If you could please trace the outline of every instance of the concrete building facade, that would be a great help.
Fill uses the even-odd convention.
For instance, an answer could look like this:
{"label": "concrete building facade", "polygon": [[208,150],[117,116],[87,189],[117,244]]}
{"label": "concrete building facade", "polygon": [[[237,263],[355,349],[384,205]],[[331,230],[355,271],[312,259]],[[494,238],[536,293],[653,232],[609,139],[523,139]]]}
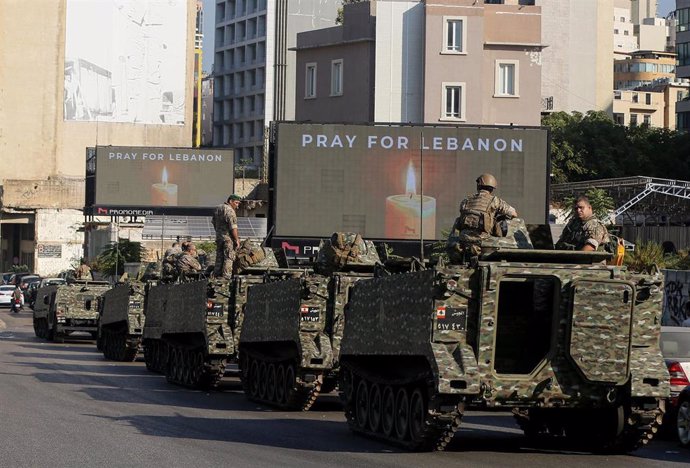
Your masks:
{"label": "concrete building facade", "polygon": [[277,0],[217,0],[216,5],[216,15],[214,75],[213,146],[234,148],[237,161],[248,162],[258,167],[262,163],[264,140],[264,129],[272,120],[292,120],[294,116],[295,67],[293,54],[288,54],[288,48],[294,47],[297,32],[334,26],[341,0],[307,0],[299,1]]}
{"label": "concrete building facade", "polygon": [[[676,44],[677,60],[676,77],[682,79],[690,79],[690,0],[676,0],[677,9],[676,14],[677,25],[676,30]],[[690,99],[687,98],[682,101],[677,103],[676,107],[677,115],[677,129],[685,131],[690,131]]]}
{"label": "concrete building facade", "polygon": [[85,148],[98,145],[167,146],[190,146],[192,141],[193,79],[196,3],[190,0],[186,6],[186,30],[178,32],[185,37],[184,64],[185,83],[183,123],[171,124],[108,122],[95,119],[89,121],[67,120],[65,114],[66,75],[65,48],[69,0],[42,1],[40,8],[27,8],[26,2],[3,2],[0,17],[0,43],[12,47],[0,46],[0,61],[6,65],[0,68],[0,158],[2,194],[0,201],[0,267],[4,272],[14,263],[24,264],[39,274],[51,274],[67,268],[82,256],[84,249],[83,221],[85,162]]}
{"label": "concrete building facade", "polygon": [[542,26],[542,34],[541,43],[545,45],[542,54],[542,99],[544,112],[559,111],[567,112],[597,110],[611,112],[613,99],[611,88],[613,81],[613,71],[611,66],[614,55],[614,16],[613,12],[614,0],[536,0],[536,5],[541,6]]}
{"label": "concrete building facade", "polygon": [[631,17],[631,13],[630,0],[616,0],[614,7],[614,22],[613,26],[614,40],[614,51],[617,53],[629,53],[639,49],[637,38],[634,33],[634,26]]}
{"label": "concrete building facade", "polygon": [[296,48],[297,68],[305,74],[296,84],[296,120],[340,122],[404,122],[539,125],[541,104],[541,16],[539,7],[516,1],[477,4],[472,0],[436,0],[432,2],[414,1],[389,1],[367,2],[346,6],[343,26],[299,34]]}

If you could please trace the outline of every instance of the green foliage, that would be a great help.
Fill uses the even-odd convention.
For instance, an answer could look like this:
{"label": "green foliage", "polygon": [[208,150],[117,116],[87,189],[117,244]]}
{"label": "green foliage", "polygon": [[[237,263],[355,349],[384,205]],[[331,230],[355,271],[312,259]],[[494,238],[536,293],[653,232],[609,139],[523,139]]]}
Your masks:
{"label": "green foliage", "polygon": [[198,252],[199,248],[200,249],[204,251],[208,254],[215,253],[216,251],[216,243],[213,241],[208,241],[204,242],[201,242],[195,243]]}
{"label": "green foliage", "polygon": [[106,246],[95,262],[93,268],[107,275],[112,275],[124,273],[124,264],[127,262],[140,262],[146,251],[139,242],[133,242],[126,239],[120,238],[117,243],[112,243]]}
{"label": "green foliage", "polygon": [[[609,196],[604,189],[590,188],[584,193],[588,198],[593,210],[594,215],[600,220],[604,220],[608,215],[611,210],[615,209],[615,203],[613,198]],[[575,196],[568,196],[563,199],[563,203],[567,210],[568,211],[567,218],[572,217],[574,213],[573,210],[576,198]]]}
{"label": "green foliage", "polygon": [[678,255],[670,254],[665,254],[663,247],[659,243],[652,241],[642,242],[638,239],[636,242],[636,247],[634,252],[626,252],[624,259],[624,263],[630,270],[638,272],[649,272],[655,264],[659,268],[679,269],[683,265],[690,265],[686,254],[684,258]]}
{"label": "green foliage", "polygon": [[342,25],[344,20],[344,5],[361,2],[366,0],[343,0],[342,3],[343,7],[338,8],[337,12],[337,16],[335,22],[338,25]]}
{"label": "green foliage", "polygon": [[585,114],[558,112],[543,117],[542,124],[550,130],[551,142],[552,183],[563,183],[593,179],[612,178],[642,175],[646,176],[673,179],[690,180],[690,160],[687,156],[690,152],[690,134],[664,129],[650,127],[646,125],[628,127],[616,124],[606,112],[590,111]]}
{"label": "green foliage", "polygon": [[27,265],[12,265],[9,270],[15,273],[29,272],[29,269]]}

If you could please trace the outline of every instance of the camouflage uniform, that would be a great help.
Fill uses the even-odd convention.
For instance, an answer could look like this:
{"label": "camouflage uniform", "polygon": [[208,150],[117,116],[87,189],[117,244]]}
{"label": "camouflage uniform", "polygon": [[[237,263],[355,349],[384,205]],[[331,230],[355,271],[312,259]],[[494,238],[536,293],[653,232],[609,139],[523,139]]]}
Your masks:
{"label": "camouflage uniform", "polygon": [[235,256],[234,242],[230,234],[233,229],[237,229],[237,217],[235,211],[227,202],[216,207],[213,216],[212,221],[216,234],[216,258],[214,272],[215,277],[220,277],[231,278],[233,263]]}
{"label": "camouflage uniform", "polygon": [[581,250],[585,245],[589,244],[596,250],[601,250],[605,244],[609,243],[609,236],[606,227],[594,215],[584,221],[574,217],[570,220],[564,229],[556,245],[556,249],[563,250]]}
{"label": "camouflage uniform", "polygon": [[75,274],[75,278],[78,279],[87,280],[91,280],[92,278],[91,270],[89,266],[85,264],[82,264],[76,269]]}
{"label": "camouflage uniform", "polygon": [[188,252],[184,252],[177,258],[176,265],[178,274],[198,272],[202,270],[202,268],[198,260]]}
{"label": "camouflage uniform", "polygon": [[172,247],[166,250],[163,257],[162,264],[162,276],[165,278],[169,278],[174,277],[177,260],[182,252],[181,248],[179,247]]}
{"label": "camouflage uniform", "polygon": [[[479,190],[477,193],[463,200],[460,206],[460,215],[456,220],[452,231],[460,231],[455,242],[472,256],[478,256],[481,252],[481,242],[491,237],[495,230],[495,221],[497,216],[506,216],[515,211],[510,205],[498,197],[493,195],[488,190]],[[449,241],[450,249],[452,241]]]}

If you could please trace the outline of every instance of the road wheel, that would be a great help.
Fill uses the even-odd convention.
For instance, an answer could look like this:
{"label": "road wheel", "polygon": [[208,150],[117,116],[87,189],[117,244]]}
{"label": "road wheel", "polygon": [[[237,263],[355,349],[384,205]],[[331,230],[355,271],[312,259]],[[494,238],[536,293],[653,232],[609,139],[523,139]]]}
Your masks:
{"label": "road wheel", "polygon": [[418,443],[423,441],[427,409],[424,395],[420,388],[416,388],[412,394],[410,401],[409,427],[411,440],[414,442]]}
{"label": "road wheel", "polygon": [[367,427],[369,410],[369,390],[366,382],[363,378],[359,383],[357,389],[357,393],[355,403],[355,414],[357,426],[361,429],[365,429]]}
{"label": "road wheel", "polygon": [[344,403],[348,404],[352,401],[353,395],[353,376],[352,372],[348,369],[341,369],[341,375],[340,386],[341,394],[344,398]]}
{"label": "road wheel", "polygon": [[258,397],[259,389],[260,371],[259,362],[255,359],[251,359],[249,374],[249,386],[250,396],[254,398]]}
{"label": "road wheel", "polygon": [[407,438],[409,426],[409,398],[407,389],[403,387],[398,390],[395,401],[395,433],[397,438],[402,441]]}
{"label": "road wheel", "polygon": [[283,364],[277,365],[276,378],[275,401],[280,404],[285,403],[285,392],[286,382],[285,367]]}
{"label": "road wheel", "polygon": [[267,391],[267,365],[265,361],[262,361],[259,367],[259,384],[258,395],[260,399],[265,399]]}
{"label": "road wheel", "polygon": [[677,424],[677,431],[679,440],[681,444],[685,447],[690,447],[690,400],[686,400],[681,402],[678,408],[678,412],[676,420]]}
{"label": "road wheel", "polygon": [[382,395],[380,387],[378,384],[373,384],[370,389],[369,402],[369,429],[374,432],[378,432],[382,416]]}
{"label": "road wheel", "polygon": [[266,394],[266,399],[269,401],[275,401],[276,395],[276,367],[273,363],[268,366],[267,372],[266,387],[267,387]]}
{"label": "road wheel", "polygon": [[389,437],[393,436],[395,425],[395,392],[391,386],[386,386],[383,392],[382,399],[381,427],[383,434]]}
{"label": "road wheel", "polygon": [[284,385],[285,392],[284,401],[286,402],[291,400],[293,395],[296,391],[295,387],[296,383],[296,377],[295,370],[293,364],[287,364],[285,372],[285,387]]}
{"label": "road wheel", "polygon": [[203,351],[199,350],[193,351],[192,362],[192,366],[190,372],[191,385],[195,387],[199,385],[202,377],[204,364],[204,358]]}

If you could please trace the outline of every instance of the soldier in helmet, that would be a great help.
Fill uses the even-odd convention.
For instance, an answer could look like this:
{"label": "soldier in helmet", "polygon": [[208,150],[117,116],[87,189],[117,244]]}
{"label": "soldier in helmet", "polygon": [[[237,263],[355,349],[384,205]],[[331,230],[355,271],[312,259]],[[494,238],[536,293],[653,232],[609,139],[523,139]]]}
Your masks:
{"label": "soldier in helmet", "polygon": [[555,247],[557,250],[572,250],[593,251],[604,247],[609,241],[609,235],[606,227],[593,213],[592,207],[587,196],[582,195],[576,199],[573,216],[564,229]]}
{"label": "soldier in helmet", "polygon": [[[497,217],[503,217],[510,218],[517,217],[517,210],[492,193],[497,186],[497,181],[493,175],[486,173],[481,175],[476,179],[477,187],[477,193],[463,200],[460,206],[460,215],[456,220],[451,233],[458,232],[457,239],[457,246],[461,248],[463,252],[471,257],[477,257],[481,251],[480,247],[482,240],[486,239],[492,235],[497,235],[497,227],[496,223]],[[449,250],[453,247],[449,243]]]}

